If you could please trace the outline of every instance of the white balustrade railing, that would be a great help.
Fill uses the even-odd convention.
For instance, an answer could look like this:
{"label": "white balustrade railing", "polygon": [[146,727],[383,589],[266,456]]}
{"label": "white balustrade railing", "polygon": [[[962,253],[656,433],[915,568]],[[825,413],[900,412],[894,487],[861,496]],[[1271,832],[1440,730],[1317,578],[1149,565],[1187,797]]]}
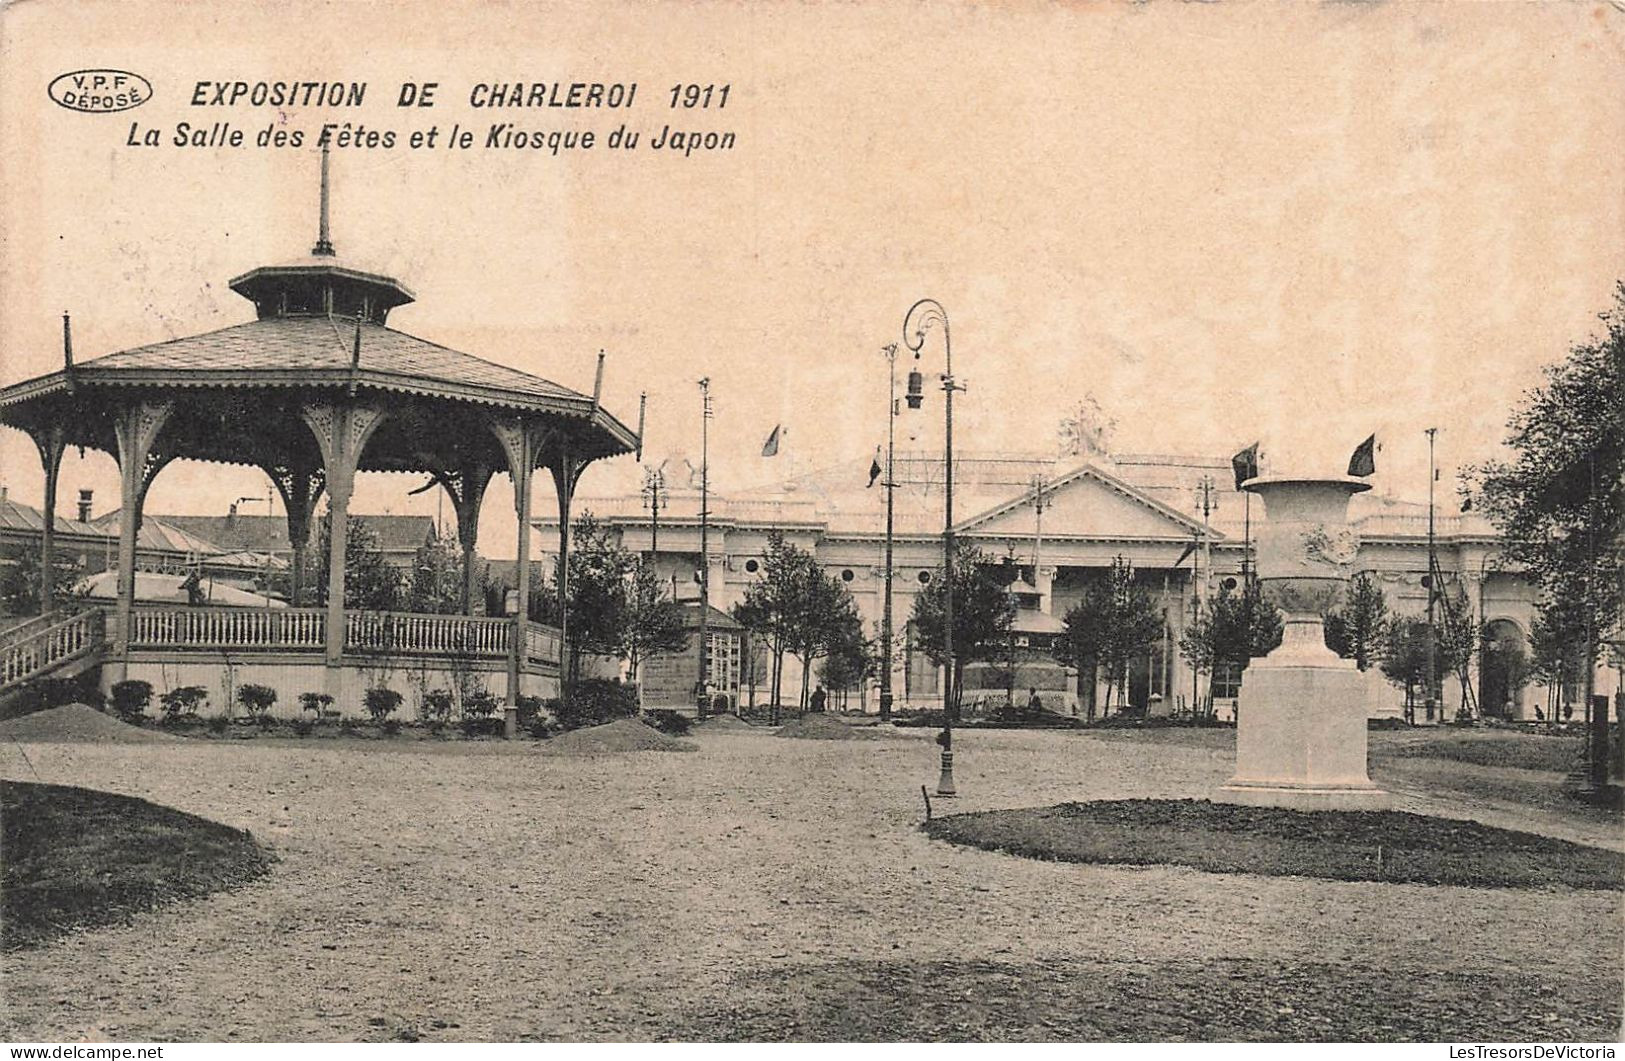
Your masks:
{"label": "white balustrade railing", "polygon": [[366,652],[485,657],[499,657],[508,655],[512,623],[506,619],[443,615],[387,612],[358,612],[347,612],[345,647]]}
{"label": "white balustrade railing", "polygon": [[[263,610],[255,609],[177,607],[138,607],[131,614],[130,646],[141,649],[232,651],[321,651],[326,645],[326,610],[317,608]],[[344,650],[361,654],[501,658],[509,656],[514,623],[511,619],[447,615],[349,610],[344,617]],[[523,639],[526,661],[558,663],[561,655],[560,633],[555,627],[526,622]]]}
{"label": "white balustrade railing", "polygon": [[131,617],[130,645],[141,648],[242,650],[320,650],[325,644],[326,611],[318,609],[170,608],[135,608]]}
{"label": "white balustrade railing", "polygon": [[103,614],[98,610],[87,610],[42,628],[33,628],[29,636],[0,647],[0,687],[6,687],[45,673],[60,664],[89,653],[103,644],[104,623]]}
{"label": "white balustrade railing", "polygon": [[525,647],[527,660],[559,664],[562,656],[561,632],[556,628],[533,622],[526,622]]}

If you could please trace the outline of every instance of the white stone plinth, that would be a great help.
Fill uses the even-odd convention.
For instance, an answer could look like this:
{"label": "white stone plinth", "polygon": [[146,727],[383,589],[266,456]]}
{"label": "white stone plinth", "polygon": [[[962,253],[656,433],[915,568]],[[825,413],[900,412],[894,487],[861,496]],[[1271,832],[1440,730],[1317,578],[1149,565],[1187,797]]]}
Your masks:
{"label": "white stone plinth", "polygon": [[1221,802],[1303,809],[1380,809],[1388,805],[1388,797],[1370,781],[1367,771],[1367,725],[1362,682],[1353,664],[1269,666],[1266,658],[1246,670],[1238,706],[1236,776],[1216,794]]}
{"label": "white stone plinth", "polygon": [[1349,497],[1370,487],[1361,480],[1347,477],[1319,479],[1282,476],[1249,480],[1243,487],[1263,499],[1267,516],[1259,536],[1258,576],[1265,598],[1285,611],[1282,644],[1245,670],[1237,710],[1237,761],[1235,777],[1216,794],[1220,801],[1308,810],[1380,808],[1387,805],[1387,795],[1373,785],[1367,773],[1367,716],[1363,681],[1353,662],[1340,659],[1324,645],[1322,614],[1339,602],[1358,543],[1346,524]]}

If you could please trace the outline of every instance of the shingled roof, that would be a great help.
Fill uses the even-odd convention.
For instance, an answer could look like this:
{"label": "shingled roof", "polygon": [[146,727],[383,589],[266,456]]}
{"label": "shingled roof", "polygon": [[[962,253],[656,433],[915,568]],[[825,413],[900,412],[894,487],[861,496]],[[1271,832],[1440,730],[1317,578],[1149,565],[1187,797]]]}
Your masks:
{"label": "shingled roof", "polygon": [[[84,380],[137,383],[153,382],[156,375],[167,385],[283,384],[303,387],[319,381],[342,382],[350,380],[356,327],[355,322],[320,316],[264,318],[210,332],[113,353],[78,364],[74,373]],[[588,404],[591,398],[558,384],[376,324],[361,323],[360,361],[354,376],[358,384],[412,393],[446,394],[449,387],[461,395],[498,404],[513,404],[516,397],[524,404]]]}

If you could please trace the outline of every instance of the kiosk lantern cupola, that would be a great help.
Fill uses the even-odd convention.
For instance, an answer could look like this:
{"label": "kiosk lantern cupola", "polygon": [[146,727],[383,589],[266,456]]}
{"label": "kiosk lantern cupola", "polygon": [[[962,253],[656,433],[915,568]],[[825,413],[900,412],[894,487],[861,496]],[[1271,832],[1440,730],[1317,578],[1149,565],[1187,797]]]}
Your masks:
{"label": "kiosk lantern cupola", "polygon": [[259,319],[298,316],[330,316],[351,319],[356,317],[383,326],[391,309],[415,300],[411,291],[395,278],[346,265],[337,257],[330,235],[330,198],[328,149],[324,144],[321,154],[320,198],[318,235],[309,257],[284,264],[256,268],[230,281],[230,288],[254,303]]}

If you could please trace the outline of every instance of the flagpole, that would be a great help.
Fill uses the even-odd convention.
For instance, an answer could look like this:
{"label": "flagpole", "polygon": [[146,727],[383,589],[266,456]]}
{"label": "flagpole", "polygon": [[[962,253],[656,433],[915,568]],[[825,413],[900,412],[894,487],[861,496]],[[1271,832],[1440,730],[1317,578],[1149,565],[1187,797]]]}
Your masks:
{"label": "flagpole", "polygon": [[1244,496],[1244,538],[1243,581],[1244,587],[1250,586],[1252,578],[1252,549],[1250,531],[1250,499],[1252,495],[1251,491],[1245,491]]}

